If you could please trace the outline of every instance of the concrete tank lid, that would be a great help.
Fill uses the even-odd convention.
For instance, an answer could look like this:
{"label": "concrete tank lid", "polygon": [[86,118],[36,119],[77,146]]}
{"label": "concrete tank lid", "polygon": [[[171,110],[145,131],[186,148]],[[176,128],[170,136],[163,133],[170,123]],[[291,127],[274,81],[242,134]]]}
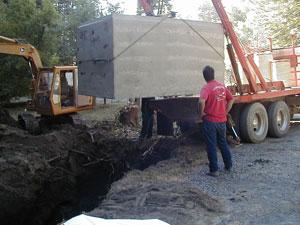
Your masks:
{"label": "concrete tank lid", "polygon": [[[84,27],[87,26],[98,23],[102,21],[110,20],[112,18],[137,18],[144,20],[147,20],[158,21],[165,17],[161,16],[163,17],[153,16],[147,16],[135,15],[117,14],[110,14],[112,15],[103,16],[105,17],[95,19],[90,21],[88,21],[78,26],[78,28]],[[193,22],[191,23],[198,22],[210,24],[221,25],[221,23],[211,22],[204,21],[198,20],[185,19],[177,18],[168,18],[168,20],[183,20],[187,22]]]}

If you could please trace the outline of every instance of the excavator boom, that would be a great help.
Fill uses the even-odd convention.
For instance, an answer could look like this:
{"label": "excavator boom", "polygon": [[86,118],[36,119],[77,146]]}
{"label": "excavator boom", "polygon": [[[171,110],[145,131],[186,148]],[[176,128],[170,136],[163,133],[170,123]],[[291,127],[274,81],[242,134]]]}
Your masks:
{"label": "excavator boom", "polygon": [[[243,49],[235,32],[226,12],[223,5],[221,0],[212,0],[212,2],[221,20],[224,30],[225,36],[229,37],[231,41],[232,46],[235,52],[237,57],[239,60],[249,84],[250,88],[250,93],[257,93],[258,91],[257,87],[256,78],[259,80],[264,91],[270,91],[263,76],[255,63],[253,59],[253,56],[251,55],[246,56],[246,55]],[[241,78],[237,77],[236,80],[241,80]],[[239,76],[238,74],[235,74],[235,76]]]}
{"label": "excavator boom", "polygon": [[42,62],[39,54],[36,48],[33,46],[29,44],[19,42],[18,40],[0,36],[0,54],[15,55],[24,57],[30,64],[33,74],[33,78],[36,79],[37,77],[38,71],[42,68],[43,68]]}

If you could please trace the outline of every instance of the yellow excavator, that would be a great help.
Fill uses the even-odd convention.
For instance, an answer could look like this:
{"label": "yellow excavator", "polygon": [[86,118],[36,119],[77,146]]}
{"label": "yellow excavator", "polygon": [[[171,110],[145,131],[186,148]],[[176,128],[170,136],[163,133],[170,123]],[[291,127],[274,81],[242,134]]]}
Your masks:
{"label": "yellow excavator", "polygon": [[[35,47],[27,43],[6,37],[0,36],[0,54],[15,55],[24,57],[28,61],[32,74],[32,79],[30,87],[31,99],[28,103],[26,108],[29,110],[34,110],[43,117],[52,118],[56,118],[75,113],[79,111],[92,109],[94,107],[95,101],[94,97],[90,96],[78,95],[78,71],[77,66],[55,66],[51,68],[43,67],[39,53]],[[31,114],[25,114],[19,116],[19,120],[24,128],[30,131],[36,130],[39,122],[39,120],[33,120]]]}

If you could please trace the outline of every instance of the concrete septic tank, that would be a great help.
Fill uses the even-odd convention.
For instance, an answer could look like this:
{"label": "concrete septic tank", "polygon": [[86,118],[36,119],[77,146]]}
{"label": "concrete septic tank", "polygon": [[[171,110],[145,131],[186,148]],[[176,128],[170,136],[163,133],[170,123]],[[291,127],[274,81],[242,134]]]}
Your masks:
{"label": "concrete septic tank", "polygon": [[217,80],[224,82],[224,38],[222,24],[157,17],[132,16],[124,15],[113,15],[80,26],[77,31],[77,44],[78,50],[77,54],[79,71],[79,94],[120,99],[134,97],[189,95],[197,94],[205,82],[202,76],[202,70],[205,65],[214,66]]}

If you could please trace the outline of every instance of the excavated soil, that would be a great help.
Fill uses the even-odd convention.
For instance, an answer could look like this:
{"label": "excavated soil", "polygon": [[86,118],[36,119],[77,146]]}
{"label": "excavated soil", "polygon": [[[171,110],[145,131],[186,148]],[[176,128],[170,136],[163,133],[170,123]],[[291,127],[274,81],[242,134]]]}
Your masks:
{"label": "excavated soil", "polygon": [[87,214],[98,217],[111,218],[134,218],[141,219],[158,218],[172,225],[273,225],[298,225],[300,220],[300,193],[299,189],[300,177],[300,147],[299,143],[300,127],[300,119],[291,122],[291,128],[287,136],[279,139],[273,138],[267,138],[264,142],[257,144],[250,144],[244,143],[236,148],[232,148],[233,160],[233,168],[231,172],[225,172],[220,153],[218,156],[219,160],[220,176],[216,177],[207,176],[208,168],[204,143],[181,142],[176,156],[150,167],[143,171],[136,170],[130,171],[120,180],[115,182],[104,200],[100,203],[98,207]]}
{"label": "excavated soil", "polygon": [[59,125],[48,130],[43,135],[33,136],[15,127],[13,121],[7,118],[8,113],[2,113],[0,119],[0,224],[55,224],[83,212],[89,215],[105,218],[153,219],[157,218],[174,225],[245,225],[262,224],[266,225],[283,224],[300,224],[300,194],[299,189],[300,175],[300,149],[299,145],[300,119],[293,121],[288,135],[282,139],[268,138],[261,144],[244,144],[232,150],[234,167],[230,173],[224,171],[221,158],[219,154],[220,177],[207,177],[208,168],[204,145],[184,136],[178,139],[156,137],[150,140],[137,140],[137,131],[127,127],[123,127],[110,122],[92,123],[88,126]]}
{"label": "excavated soil", "polygon": [[156,138],[149,140],[137,140],[137,132],[127,127],[122,127],[110,122],[103,122],[95,124],[91,127],[85,126],[58,125],[54,128],[41,135],[34,136],[16,127],[16,123],[5,110],[1,110],[0,117],[0,216],[1,224],[16,224],[20,225],[31,224],[55,224],[85,211],[89,211],[96,207],[105,196],[112,182],[122,177],[126,171],[134,169],[144,169],[151,165],[169,157],[176,152],[177,140],[170,138]]}
{"label": "excavated soil", "polygon": [[17,125],[17,123],[12,116],[11,116],[7,110],[3,109],[0,108],[0,124],[6,124],[10,126],[16,127]]}
{"label": "excavated soil", "polygon": [[184,224],[191,225],[217,224],[222,216],[226,214],[227,210],[226,206],[222,200],[209,195],[204,191],[196,186],[185,181],[192,168],[196,166],[206,164],[206,156],[201,153],[203,149],[201,145],[193,143],[181,139],[176,156],[172,157],[168,160],[162,161],[155,165],[150,167],[143,171],[138,170],[134,170],[128,173],[120,180],[115,182],[104,200],[97,206],[99,207],[86,214],[93,216],[104,218],[152,219],[157,218],[173,225],[180,225]]}

